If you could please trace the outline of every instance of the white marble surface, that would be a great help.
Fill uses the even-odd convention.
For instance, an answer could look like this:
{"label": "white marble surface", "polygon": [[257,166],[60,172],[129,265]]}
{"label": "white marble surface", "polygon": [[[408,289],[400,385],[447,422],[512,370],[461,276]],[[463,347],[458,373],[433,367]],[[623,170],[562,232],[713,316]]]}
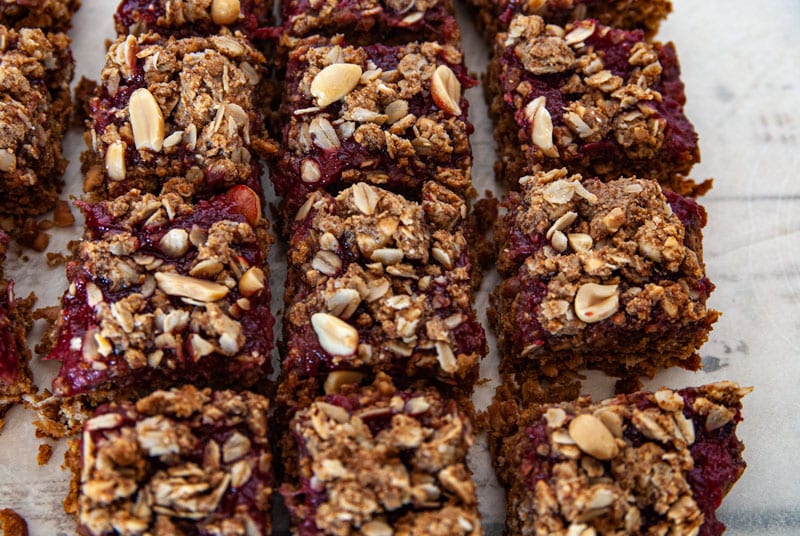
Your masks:
{"label": "white marble surface", "polygon": [[[756,387],[747,399],[740,434],[746,444],[747,471],[723,503],[719,515],[729,526],[728,534],[737,536],[764,533],[778,536],[800,534],[800,464],[797,460],[800,449],[800,208],[800,182],[793,173],[800,165],[800,31],[800,1],[778,0],[760,3],[742,0],[673,0],[675,9],[658,36],[676,43],[688,96],[687,113],[700,135],[703,162],[693,169],[695,178],[715,177],[715,188],[701,200],[710,215],[705,234],[705,257],[710,278],[718,285],[710,304],[724,313],[702,353],[707,370],[701,372],[669,371],[658,375],[647,387],[678,387],[728,379]],[[33,536],[73,535],[75,525],[62,512],[60,503],[66,491],[68,475],[60,470],[64,446],[59,444],[49,465],[38,468],[30,413],[15,407],[0,438],[0,508],[14,507],[28,520]],[[84,0],[72,31],[78,76],[97,77],[103,62],[104,40],[113,36],[111,16],[116,0]],[[27,262],[10,252],[7,270],[16,281],[19,294],[35,289],[41,306],[54,305],[65,286],[63,267],[46,269],[41,255],[26,251]],[[468,93],[476,132],[472,139],[476,155],[474,178],[480,192],[492,186],[493,140],[480,87]],[[502,519],[502,498],[492,478],[485,449],[477,447],[471,458],[481,490],[481,507],[491,533],[497,533]],[[79,153],[82,147],[81,130],[73,130],[68,137],[67,195],[80,195]],[[484,69],[488,55],[465,13],[461,14],[469,67],[477,72]],[[55,234],[47,251],[64,251],[67,240],[79,237],[80,226]],[[38,385],[47,386],[56,369],[56,364],[36,362],[34,368]],[[611,383],[594,374],[588,390],[595,396],[609,395]],[[281,289],[282,263],[279,249],[273,256],[273,288]],[[484,405],[491,393],[490,387],[478,392],[478,405]],[[493,356],[483,366],[484,374],[492,379]],[[486,290],[477,297],[478,309],[485,309]],[[483,289],[497,280],[490,273]]]}

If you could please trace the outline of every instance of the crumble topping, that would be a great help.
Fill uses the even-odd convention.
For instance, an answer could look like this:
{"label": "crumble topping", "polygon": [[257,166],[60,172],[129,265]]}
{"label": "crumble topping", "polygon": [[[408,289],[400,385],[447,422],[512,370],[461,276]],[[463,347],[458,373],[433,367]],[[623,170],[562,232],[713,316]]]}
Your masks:
{"label": "crumble topping", "polygon": [[[361,183],[345,190],[334,199],[324,194],[313,194],[300,210],[296,224],[305,229],[293,238],[290,253],[290,281],[299,279],[294,295],[287,297],[286,323],[290,332],[301,333],[311,322],[318,344],[332,356],[329,366],[336,368],[380,367],[401,360],[409,362],[404,368],[406,374],[413,374],[416,369],[431,369],[444,378],[463,377],[473,373],[479,357],[485,353],[483,336],[471,306],[472,263],[464,230],[465,201],[435,182],[426,182],[423,188],[421,204],[411,202],[396,194]],[[303,348],[294,348],[290,337],[288,350],[303,353]],[[467,338],[477,332],[479,341]]]}
{"label": "crumble topping", "polygon": [[705,276],[699,252],[687,247],[686,228],[673,212],[656,181],[625,178],[605,183],[595,179],[585,180],[579,175],[569,176],[565,168],[520,179],[521,194],[508,204],[509,213],[504,224],[526,236],[544,239],[541,249],[524,258],[508,241],[500,254],[499,265],[502,272],[513,273],[522,261],[521,277],[543,281],[546,286],[546,293],[536,314],[540,324],[551,335],[575,335],[587,325],[622,313],[635,323],[641,323],[663,314],[671,323],[686,324],[701,320],[709,314],[697,292],[698,282]]}
{"label": "crumble topping", "polygon": [[[133,186],[148,191],[157,191],[160,183],[173,176],[205,176],[206,190],[237,184],[246,184],[259,174],[256,156],[274,149],[264,133],[258,85],[263,76],[264,57],[239,34],[223,33],[208,38],[164,39],[155,34],[121,37],[109,49],[98,93],[92,101],[94,112],[90,122],[91,144],[95,161],[105,175],[110,197],[123,194]],[[89,186],[98,187],[96,177]]]}
{"label": "crumble topping", "polygon": [[374,22],[365,22],[364,19],[377,19],[394,29],[415,28],[422,26],[433,17],[442,17],[441,12],[449,14],[451,10],[443,0],[365,0],[353,6],[339,0],[314,0],[303,2],[295,0],[284,7],[284,20],[290,21],[289,30],[294,36],[306,36],[320,33],[329,34],[333,30],[344,29],[345,24],[361,27],[365,30],[384,29],[380,24],[374,29]]}
{"label": "crumble topping", "polygon": [[397,392],[386,375],[379,375],[375,385],[352,394],[320,399],[296,414],[290,426],[299,446],[298,475],[304,484],[299,490],[286,485],[282,490],[296,519],[301,515],[313,518],[314,530],[324,534],[347,535],[359,530],[365,534],[411,534],[421,530],[428,534],[467,535],[482,534],[477,505],[476,488],[466,464],[466,454],[474,439],[470,421],[457,410],[453,402],[443,400],[435,391]]}
{"label": "crumble topping", "polygon": [[471,127],[466,118],[466,101],[462,94],[462,84],[470,83],[462,64],[462,53],[455,46],[426,42],[397,47],[372,46],[354,47],[335,44],[323,46],[308,45],[295,50],[290,60],[288,78],[293,89],[283,107],[288,125],[284,132],[284,153],[273,178],[279,193],[291,192],[297,204],[289,208],[294,211],[305,198],[305,193],[343,180],[346,184],[364,181],[393,188],[405,187],[418,189],[422,180],[435,180],[461,193],[470,189],[471,151],[468,138]]}
{"label": "crumble topping", "polygon": [[70,28],[73,14],[81,5],[80,0],[4,0],[0,4],[0,24],[19,29],[28,28],[40,28],[46,31],[66,31]]}
{"label": "crumble topping", "polygon": [[66,128],[71,105],[68,87],[73,70],[68,37],[63,34],[44,34],[40,29],[22,29],[18,32],[0,25],[0,78],[3,82],[0,103],[0,177],[2,181],[2,205],[4,212],[12,214],[36,214],[52,209],[62,183],[61,176],[68,163],[62,158],[61,138]]}
{"label": "crumble topping", "polygon": [[[655,392],[621,396],[593,404],[587,396],[574,402],[533,407],[522,414],[519,432],[503,440],[500,476],[511,485],[508,508],[511,529],[514,534],[551,534],[555,535],[627,533],[695,535],[719,503],[706,510],[712,499],[701,489],[695,489],[695,474],[713,460],[704,458],[700,449],[719,448],[730,452],[718,454],[736,466],[724,484],[724,493],[738,478],[744,466],[740,459],[741,445],[735,438],[741,398],[752,390],[729,382],[721,382],[706,386],[675,391],[663,388]],[[712,470],[724,473],[730,469],[720,461]]]}
{"label": "crumble topping", "polygon": [[191,527],[204,533],[225,535],[266,533],[269,529],[269,511],[272,481],[270,452],[267,440],[268,399],[246,392],[198,390],[192,385],[169,391],[158,391],[134,404],[126,402],[103,407],[84,425],[81,444],[80,493],[78,504],[78,518],[81,526],[89,534],[125,533],[178,534]]}
{"label": "crumble topping", "polygon": [[[231,208],[231,220],[214,213],[208,221],[208,205],[191,205],[174,192],[159,196],[134,191],[103,204],[112,222],[112,232],[92,237],[83,241],[79,250],[80,267],[76,267],[65,300],[64,330],[72,330],[69,348],[59,348],[53,355],[63,360],[58,351],[66,351],[78,360],[66,367],[104,371],[114,376],[121,357],[128,369],[149,372],[158,368],[166,373],[186,367],[186,360],[196,363],[206,356],[230,360],[231,366],[260,367],[268,360],[270,335],[246,337],[247,320],[254,315],[269,315],[266,275],[262,263],[269,240],[266,221],[237,221],[238,212]],[[73,326],[69,317],[87,308],[91,317]],[[72,391],[67,375],[56,379],[57,391]],[[245,376],[236,381],[253,381]],[[221,196],[214,203],[223,203]]]}

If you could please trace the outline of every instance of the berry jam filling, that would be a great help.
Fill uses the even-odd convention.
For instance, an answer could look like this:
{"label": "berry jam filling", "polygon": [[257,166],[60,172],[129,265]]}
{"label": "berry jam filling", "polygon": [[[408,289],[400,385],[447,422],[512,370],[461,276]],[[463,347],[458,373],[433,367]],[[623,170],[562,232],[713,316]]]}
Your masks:
{"label": "berry jam filling", "polygon": [[[237,319],[246,338],[237,355],[258,356],[251,360],[234,360],[215,351],[200,358],[196,357],[187,335],[177,348],[164,348],[163,360],[175,364],[175,368],[146,366],[132,369],[124,357],[125,349],[116,348],[105,357],[85,345],[94,343],[92,338],[99,328],[99,321],[92,306],[88,304],[87,284],[92,283],[102,292],[104,302],[111,304],[143,289],[138,285],[114,291],[101,272],[93,276],[88,268],[72,262],[67,269],[68,278],[76,290],[63,296],[61,325],[57,342],[46,359],[62,361],[60,374],[54,381],[54,389],[61,394],[72,395],[99,389],[113,389],[126,387],[171,385],[177,382],[198,381],[205,384],[228,385],[234,382],[251,382],[269,372],[269,356],[272,346],[272,328],[274,321],[270,311],[269,286],[248,297],[251,306]],[[192,213],[179,215],[165,225],[132,229],[114,218],[103,204],[78,203],[85,215],[87,235],[98,241],[108,234],[128,231],[133,233],[139,244],[137,255],[151,256],[175,267],[178,273],[187,274],[199,251],[191,247],[183,257],[175,258],[165,255],[159,247],[160,240],[170,229],[182,228],[188,232],[195,226],[208,230],[213,223],[225,220],[243,222],[252,217],[253,206],[243,206],[242,199],[236,196],[236,187],[226,194],[196,204]],[[257,243],[237,244],[237,255],[250,266],[262,266],[264,261],[261,247]],[[179,297],[168,296],[169,307],[186,310],[187,306]],[[234,286],[225,298],[226,303],[235,303],[241,296]],[[152,313],[157,307],[149,301],[140,313]],[[84,351],[90,352],[89,361],[83,356]],[[159,303],[158,307],[164,310],[165,304]]]}

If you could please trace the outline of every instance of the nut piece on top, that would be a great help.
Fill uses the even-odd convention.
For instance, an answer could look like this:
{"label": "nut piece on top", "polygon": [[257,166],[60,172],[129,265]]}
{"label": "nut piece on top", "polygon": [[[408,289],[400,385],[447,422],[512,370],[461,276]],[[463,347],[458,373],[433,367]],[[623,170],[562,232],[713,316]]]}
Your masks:
{"label": "nut piece on top", "polygon": [[[663,189],[653,180],[624,178],[608,182],[568,174],[565,168],[521,178],[520,191],[510,193],[504,202],[507,213],[497,224],[498,268],[505,279],[492,295],[503,372],[517,375],[515,381],[520,384],[562,377],[570,383],[581,369],[599,369],[618,377],[632,380],[642,375],[650,377],[662,367],[678,366],[694,371],[701,365],[697,350],[705,341],[719,313],[706,307],[706,301],[714,287],[705,274],[702,255],[702,229],[707,218],[704,209],[693,201]],[[566,397],[578,396],[573,383]]]}
{"label": "nut piece on top", "polygon": [[397,391],[387,376],[380,374],[371,386],[317,399],[310,406],[296,414],[290,425],[291,433],[284,442],[284,459],[291,460],[287,467],[286,482],[281,488],[291,516],[293,533],[305,536],[361,533],[367,535],[404,534],[428,534],[438,536],[477,536],[483,534],[477,503],[476,487],[466,463],[466,455],[475,438],[468,417],[458,409],[455,401],[443,399],[435,390]]}
{"label": "nut piece on top", "polygon": [[62,313],[55,327],[57,338],[49,358],[61,361],[61,369],[53,384],[53,391],[62,397],[85,393],[103,400],[107,393],[148,392],[154,388],[193,383],[216,386],[249,386],[269,375],[273,319],[270,313],[270,293],[266,263],[270,238],[267,222],[261,217],[259,195],[242,185],[226,193],[193,205],[173,192],[159,196],[133,191],[114,200],[96,204],[79,204],[86,217],[86,236],[80,248],[78,261],[68,265],[67,274],[70,285],[62,300]]}
{"label": "nut piece on top", "polygon": [[495,135],[500,151],[497,168],[499,179],[513,186],[519,177],[537,171],[566,167],[575,172],[610,180],[623,176],[648,177],[679,193],[699,194],[710,188],[710,181],[699,185],[684,177],[700,159],[696,132],[684,113],[685,94],[676,53],[672,44],[648,43],[640,31],[628,31],[604,26],[593,20],[578,21],[562,27],[548,25],[538,16],[517,16],[512,20],[508,31],[497,36],[487,78],[488,91],[492,97],[491,112],[496,121]]}
{"label": "nut piece on top", "polygon": [[501,396],[489,409],[491,446],[499,480],[507,490],[507,533],[511,536],[526,534],[578,535],[595,534],[697,534],[720,536],[726,527],[716,518],[715,512],[723,498],[741,475],[746,465],[742,458],[743,444],[736,436],[736,428],[741,419],[741,398],[751,391],[728,381],[699,387],[622,395],[595,404],[586,396],[572,402],[521,407]]}
{"label": "nut piece on top", "polygon": [[[272,457],[267,437],[269,400],[248,392],[200,390],[189,385],[168,391],[157,391],[135,402],[122,402],[101,406],[84,425],[80,444],[70,452],[78,490],[77,513],[80,534],[96,536],[115,534],[268,534],[271,530],[270,508],[273,482]],[[66,505],[75,498],[69,496]]]}

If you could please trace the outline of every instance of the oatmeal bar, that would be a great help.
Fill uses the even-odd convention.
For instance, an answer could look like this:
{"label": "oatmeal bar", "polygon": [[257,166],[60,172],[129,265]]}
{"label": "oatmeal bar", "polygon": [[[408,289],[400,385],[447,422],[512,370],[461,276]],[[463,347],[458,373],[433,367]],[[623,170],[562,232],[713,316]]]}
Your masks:
{"label": "oatmeal bar", "polygon": [[83,428],[81,444],[74,457],[80,460],[74,476],[79,482],[77,505],[78,534],[96,536],[118,534],[198,535],[215,534],[271,534],[270,506],[273,482],[272,459],[267,434],[268,399],[248,392],[200,390],[190,385],[168,391],[158,391],[135,402],[122,402],[101,406]]}
{"label": "oatmeal bar", "polygon": [[260,168],[256,158],[274,149],[264,130],[260,91],[264,57],[243,37],[223,34],[206,38],[166,39],[154,34],[119,38],[109,49],[98,89],[90,104],[92,112],[88,124],[87,142],[91,148],[82,157],[88,171],[84,189],[101,198],[113,198],[134,188],[157,194],[166,181],[174,177],[187,181],[200,193],[217,192],[236,184],[246,184],[260,191]]}
{"label": "oatmeal bar", "polygon": [[700,158],[695,130],[682,111],[686,97],[673,44],[647,43],[641,31],[626,31],[603,26],[593,20],[578,21],[565,27],[546,26],[539,16],[517,16],[512,20],[509,32],[497,36],[494,58],[488,72],[488,90],[492,97],[491,112],[496,121],[495,136],[500,152],[497,170],[499,179],[513,185],[519,177],[536,171],[567,167],[572,171],[609,180],[624,176],[642,176],[654,179],[682,194],[693,186],[684,176]]}
{"label": "oatmeal bar", "polygon": [[69,88],[74,66],[69,45],[70,39],[64,34],[46,34],[38,29],[23,29],[18,31],[0,25],[0,154],[0,212],[11,215],[36,216],[53,208],[59,191],[63,185],[62,176],[68,162],[62,158],[61,139],[68,126],[71,109],[71,99]]}
{"label": "oatmeal bar", "polygon": [[67,32],[72,25],[72,17],[81,4],[80,0],[1,0],[0,5],[0,24],[18,29],[29,28],[39,28],[45,31]]}
{"label": "oatmeal bar", "polygon": [[77,261],[67,265],[69,287],[62,300],[62,312],[57,325],[57,340],[48,358],[61,361],[61,369],[52,386],[55,395],[68,396],[84,393],[139,391],[197,382],[214,386],[251,385],[269,375],[273,319],[270,313],[270,293],[266,263],[269,235],[267,222],[261,217],[259,196],[245,186],[236,186],[226,193],[192,205],[174,192],[159,197],[134,191],[110,201],[94,205],[80,203],[86,218],[86,233]]}
{"label": "oatmeal bar", "polygon": [[114,17],[115,25],[118,36],[139,35],[152,31],[165,35],[173,35],[177,37],[209,36],[217,34],[224,27],[241,32],[250,38],[256,37],[258,29],[272,23],[272,0],[122,0]]}
{"label": "oatmeal bar", "polygon": [[477,504],[476,488],[466,463],[466,455],[475,438],[468,417],[458,410],[454,401],[443,399],[435,390],[413,391],[397,391],[387,376],[380,375],[374,385],[359,390],[320,398],[295,416],[291,424],[294,452],[285,458],[294,460],[287,468],[289,481],[280,488],[291,514],[293,534],[301,536],[355,534],[376,535],[389,534],[468,535],[483,535]]}
{"label": "oatmeal bar", "polygon": [[287,67],[285,99],[282,106],[283,134],[282,153],[271,174],[277,194],[283,197],[287,216],[291,217],[312,190],[325,189],[332,193],[363,180],[399,193],[418,201],[423,182],[433,179],[462,194],[471,189],[470,173],[472,158],[468,137],[473,129],[467,118],[467,103],[461,88],[473,85],[462,62],[462,53],[455,46],[426,42],[393,47],[378,45],[361,47],[309,44],[293,50]]}
{"label": "oatmeal bar", "polygon": [[364,183],[357,183],[334,198],[322,192],[313,193],[299,213],[289,245],[288,270],[285,299],[283,373],[280,398],[283,403],[313,399],[324,388],[329,394],[344,377],[355,381],[385,371],[401,386],[418,379],[430,380],[468,394],[477,378],[479,359],[486,354],[485,336],[471,303],[474,266],[464,222],[466,204],[460,197],[435,182],[426,182],[423,187],[421,204]]}
{"label": "oatmeal bar", "polygon": [[699,387],[674,390],[662,388],[654,393],[639,392],[594,403],[587,396],[571,402],[518,409],[513,401],[498,401],[490,408],[494,437],[494,460],[499,479],[507,489],[507,535],[546,534],[556,536],[579,534],[696,534],[702,536],[719,536],[725,528],[714,512],[747,466],[742,458],[743,444],[736,436],[736,428],[741,419],[741,398],[752,390],[728,381]]}
{"label": "oatmeal bar", "polygon": [[643,29],[648,37],[655,35],[661,23],[672,10],[671,0],[531,0],[527,1],[509,0],[468,0],[468,4],[474,9],[476,22],[487,41],[491,41],[497,33],[507,30],[510,21],[516,14],[541,16],[548,24],[564,25],[577,20],[592,18],[607,26],[628,30]]}
{"label": "oatmeal bar", "polygon": [[34,391],[33,378],[29,367],[30,355],[26,340],[27,332],[31,325],[30,310],[31,302],[15,299],[13,281],[8,281],[4,276],[3,269],[9,237],[0,231],[0,430],[2,426],[2,418],[6,410],[13,404],[20,400],[21,395]]}
{"label": "oatmeal bar", "polygon": [[320,35],[331,36],[342,33],[350,44],[368,45],[379,41],[383,45],[397,45],[417,41],[433,41],[458,45],[460,41],[460,30],[455,19],[451,0],[367,0],[356,3],[347,0],[287,0],[282,3],[282,17],[289,38],[298,38]]}
{"label": "oatmeal bar", "polygon": [[714,287],[705,274],[702,256],[702,230],[707,214],[696,202],[663,189],[654,180],[626,178],[608,182],[571,175],[563,168],[520,179],[521,191],[510,193],[504,203],[507,215],[498,223],[498,269],[506,278],[493,294],[499,343],[505,371],[527,371],[533,368],[545,376],[554,377],[562,373],[592,368],[623,378],[652,375],[661,367],[678,366],[695,371],[701,365],[697,349],[704,343],[719,313],[706,307],[706,302]]}

